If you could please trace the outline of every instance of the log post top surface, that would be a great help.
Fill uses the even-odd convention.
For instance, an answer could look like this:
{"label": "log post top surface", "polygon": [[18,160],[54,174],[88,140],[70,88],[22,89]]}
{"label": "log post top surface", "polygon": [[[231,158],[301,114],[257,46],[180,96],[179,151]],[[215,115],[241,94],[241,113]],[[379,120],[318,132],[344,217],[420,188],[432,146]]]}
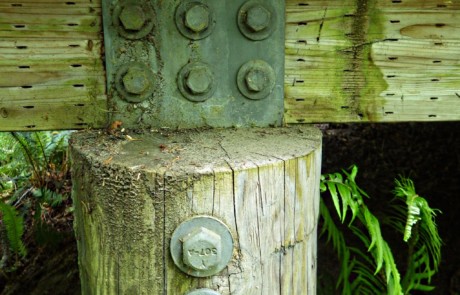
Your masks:
{"label": "log post top surface", "polygon": [[316,128],[309,126],[297,126],[281,128],[222,129],[197,129],[177,131],[171,131],[167,129],[158,130],[150,133],[117,136],[102,134],[98,131],[77,132],[73,134],[72,147],[76,153],[84,154],[86,158],[104,165],[119,166],[132,170],[175,173],[203,173],[207,171],[211,172],[219,167],[232,168],[257,166],[304,156],[321,148],[321,132]]}

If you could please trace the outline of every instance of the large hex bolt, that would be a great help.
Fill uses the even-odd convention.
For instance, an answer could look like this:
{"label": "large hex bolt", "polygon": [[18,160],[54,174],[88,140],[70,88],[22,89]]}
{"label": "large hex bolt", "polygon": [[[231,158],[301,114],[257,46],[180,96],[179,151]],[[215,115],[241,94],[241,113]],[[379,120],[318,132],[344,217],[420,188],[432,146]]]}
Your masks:
{"label": "large hex bolt", "polygon": [[245,80],[247,87],[250,91],[257,92],[263,91],[267,86],[268,84],[268,78],[266,73],[262,70],[256,68],[254,69],[250,69],[247,73],[245,77]]}
{"label": "large hex bolt", "polygon": [[243,95],[247,98],[255,100],[266,98],[272,91],[276,83],[275,73],[272,67],[266,62],[262,60],[252,60],[242,65],[238,72],[237,77],[237,82],[238,88]]}
{"label": "large hex bolt", "polygon": [[213,268],[219,264],[221,260],[222,245],[220,236],[214,232],[204,227],[199,227],[183,238],[183,245],[182,249],[183,253],[183,263],[195,270],[208,270]]}
{"label": "large hex bolt", "polygon": [[186,27],[192,31],[196,33],[202,32],[208,28],[209,24],[209,16],[210,16],[208,7],[204,5],[200,4],[196,4],[191,7],[185,12],[184,21]]}
{"label": "large hex bolt", "polygon": [[204,288],[206,289],[198,289],[188,293],[185,295],[221,295],[218,292],[210,289]]}
{"label": "large hex bolt", "polygon": [[156,76],[148,65],[138,62],[132,62],[122,65],[117,71],[115,81],[115,86],[121,98],[132,103],[138,103],[143,101],[149,97],[152,93],[157,81]]}
{"label": "large hex bolt", "polygon": [[119,18],[122,25],[125,30],[136,31],[137,31],[141,30],[145,23],[147,19],[145,14],[141,6],[135,5],[130,5],[123,7],[120,13]]}
{"label": "large hex bolt", "polygon": [[177,83],[178,83],[178,87],[182,95],[189,100],[195,102],[202,102],[210,98],[214,93],[216,89],[216,85],[213,72],[210,67],[206,64],[201,62],[194,62],[186,65],[179,71]]}
{"label": "large hex bolt", "polygon": [[237,21],[240,32],[247,38],[254,41],[258,41],[266,39],[274,32],[277,27],[277,11],[268,1],[252,0],[248,0],[239,8]]}
{"label": "large hex bolt", "polygon": [[213,80],[213,78],[209,72],[204,68],[192,68],[186,78],[186,83],[187,87],[193,95],[194,94],[204,94],[210,90]]}
{"label": "large hex bolt", "polygon": [[[174,231],[171,237],[170,246],[171,256],[175,264],[180,270],[189,275],[196,277],[209,277],[217,274],[223,270],[228,264],[232,258],[233,254],[233,239],[228,227],[216,218],[209,216],[195,216],[181,223]],[[206,293],[195,293],[201,295]]]}
{"label": "large hex bolt", "polygon": [[139,68],[133,67],[134,68],[129,68],[127,73],[122,77],[123,84],[127,92],[133,94],[140,95],[142,94],[150,88],[150,80],[146,72]]}
{"label": "large hex bolt", "polygon": [[269,26],[271,18],[271,14],[269,10],[268,10],[263,6],[259,4],[250,8],[246,13],[245,25],[252,31],[255,32],[259,32],[265,29]]}

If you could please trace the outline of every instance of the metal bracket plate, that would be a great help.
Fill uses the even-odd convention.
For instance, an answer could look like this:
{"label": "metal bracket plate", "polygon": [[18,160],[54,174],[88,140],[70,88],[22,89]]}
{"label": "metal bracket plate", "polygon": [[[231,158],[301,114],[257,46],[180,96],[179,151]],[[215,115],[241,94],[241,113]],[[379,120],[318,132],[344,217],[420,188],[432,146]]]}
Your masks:
{"label": "metal bracket plate", "polygon": [[283,116],[284,52],[284,1],[274,0],[226,0],[120,1],[103,1],[106,64],[111,120],[121,120],[125,126],[138,128],[155,127],[191,128],[204,126],[221,127],[246,126],[281,126]]}

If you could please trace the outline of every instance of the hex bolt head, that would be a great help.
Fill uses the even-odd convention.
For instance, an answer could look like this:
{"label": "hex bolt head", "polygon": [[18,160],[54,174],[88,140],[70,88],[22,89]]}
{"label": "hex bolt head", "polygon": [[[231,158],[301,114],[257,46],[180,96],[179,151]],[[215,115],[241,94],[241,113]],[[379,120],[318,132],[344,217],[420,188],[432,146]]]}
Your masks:
{"label": "hex bolt head", "polygon": [[209,9],[206,5],[196,4],[188,9],[185,13],[184,22],[186,27],[192,31],[196,33],[202,32],[208,28],[209,24],[209,15],[210,17]]}
{"label": "hex bolt head", "polygon": [[141,30],[147,20],[144,11],[141,6],[137,5],[129,5],[124,7],[120,13],[119,18],[122,25],[125,30],[136,31],[137,31]]}
{"label": "hex bolt head", "polygon": [[125,75],[122,77],[123,85],[128,93],[139,95],[147,91],[150,86],[150,82],[149,77],[148,77],[146,72],[141,69],[137,68],[129,68]]}
{"label": "hex bolt head", "polygon": [[222,244],[221,237],[216,233],[204,227],[199,227],[184,237],[182,241],[183,263],[192,269],[201,271],[211,269],[218,265],[221,261]]}
{"label": "hex bolt head", "polygon": [[259,69],[250,69],[247,73],[245,77],[245,82],[249,90],[255,92],[259,92],[265,89],[268,83],[268,78],[266,74],[263,70]]}
{"label": "hex bolt head", "polygon": [[191,91],[192,94],[203,94],[209,91],[211,87],[212,81],[213,83],[213,78],[208,71],[204,68],[195,68],[191,69],[187,77],[186,78],[186,84],[187,88]]}
{"label": "hex bolt head", "polygon": [[252,7],[251,7],[247,12],[245,23],[248,28],[254,32],[259,32],[265,29],[269,26],[271,18],[271,12],[261,5],[256,5]]}

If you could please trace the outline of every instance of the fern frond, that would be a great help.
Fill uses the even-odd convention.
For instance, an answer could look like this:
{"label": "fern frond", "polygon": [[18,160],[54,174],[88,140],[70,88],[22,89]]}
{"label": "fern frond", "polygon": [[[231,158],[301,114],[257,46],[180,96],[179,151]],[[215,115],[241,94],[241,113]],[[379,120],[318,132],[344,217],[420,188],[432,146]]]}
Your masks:
{"label": "fern frond", "polygon": [[27,254],[26,248],[21,239],[24,232],[24,228],[23,217],[19,216],[16,210],[13,206],[0,202],[0,210],[2,218],[2,222],[4,223],[10,247],[13,252],[23,257]]}

